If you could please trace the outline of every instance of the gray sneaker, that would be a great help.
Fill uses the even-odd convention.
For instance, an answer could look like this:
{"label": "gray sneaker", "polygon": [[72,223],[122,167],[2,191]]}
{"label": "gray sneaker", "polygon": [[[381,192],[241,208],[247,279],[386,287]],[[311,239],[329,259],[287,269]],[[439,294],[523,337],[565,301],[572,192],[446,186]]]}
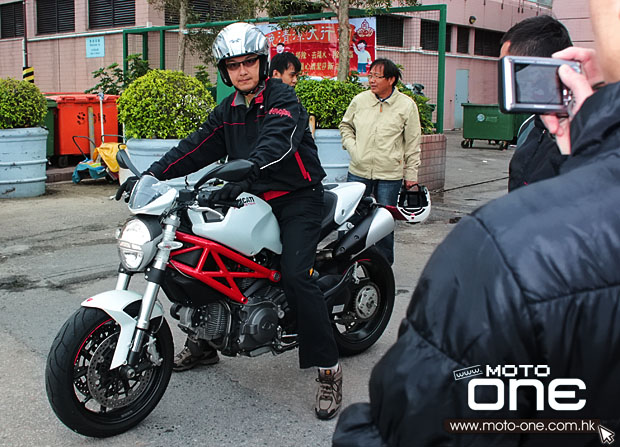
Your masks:
{"label": "gray sneaker", "polygon": [[316,398],[315,413],[318,418],[324,420],[333,418],[338,412],[341,406],[342,400],[342,369],[340,365],[337,370],[331,369],[319,369],[319,376],[316,380],[319,384]]}
{"label": "gray sneaker", "polygon": [[189,347],[185,346],[182,351],[181,351],[175,356],[173,366],[173,371],[179,372],[188,370],[200,365],[212,365],[219,362],[219,357],[217,351],[214,349],[210,348],[198,355],[193,355]]}

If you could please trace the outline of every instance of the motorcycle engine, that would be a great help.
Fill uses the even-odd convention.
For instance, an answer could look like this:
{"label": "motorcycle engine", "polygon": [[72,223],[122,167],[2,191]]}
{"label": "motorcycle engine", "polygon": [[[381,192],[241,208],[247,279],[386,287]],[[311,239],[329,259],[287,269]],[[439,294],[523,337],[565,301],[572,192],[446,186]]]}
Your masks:
{"label": "motorcycle engine", "polygon": [[263,349],[257,352],[259,348],[270,346],[278,337],[279,320],[286,313],[282,308],[284,298],[281,290],[273,287],[267,287],[249,296],[247,304],[239,306],[231,305],[223,301],[214,302],[198,307],[188,307],[178,305],[171,310],[171,315],[179,320],[178,326],[186,333],[195,338],[211,341],[227,355],[235,355],[239,353],[251,355],[257,355],[269,349]]}
{"label": "motorcycle engine", "polygon": [[243,351],[249,351],[269,343],[276,337],[278,325],[278,310],[275,304],[271,301],[265,301],[254,296],[249,299],[247,304],[241,307],[239,311],[238,342],[239,348]]}

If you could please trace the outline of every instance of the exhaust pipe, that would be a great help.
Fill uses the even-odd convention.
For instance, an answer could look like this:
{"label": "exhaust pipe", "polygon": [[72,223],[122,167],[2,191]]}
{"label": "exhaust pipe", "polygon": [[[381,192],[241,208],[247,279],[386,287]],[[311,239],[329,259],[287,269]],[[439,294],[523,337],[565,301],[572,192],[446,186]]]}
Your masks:
{"label": "exhaust pipe", "polygon": [[344,236],[337,244],[333,251],[334,258],[351,257],[361,252],[375,244],[389,234],[394,231],[395,224],[391,213],[381,206],[374,210]]}

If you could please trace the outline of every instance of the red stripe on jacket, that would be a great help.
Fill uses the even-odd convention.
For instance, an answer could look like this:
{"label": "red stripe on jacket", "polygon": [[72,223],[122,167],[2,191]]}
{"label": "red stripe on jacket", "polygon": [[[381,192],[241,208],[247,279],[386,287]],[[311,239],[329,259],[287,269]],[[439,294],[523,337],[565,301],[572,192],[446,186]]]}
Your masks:
{"label": "red stripe on jacket", "polygon": [[311,177],[308,171],[307,171],[299,154],[299,152],[295,152],[295,158],[298,164],[303,177],[303,178],[309,180],[307,181],[311,181]]}

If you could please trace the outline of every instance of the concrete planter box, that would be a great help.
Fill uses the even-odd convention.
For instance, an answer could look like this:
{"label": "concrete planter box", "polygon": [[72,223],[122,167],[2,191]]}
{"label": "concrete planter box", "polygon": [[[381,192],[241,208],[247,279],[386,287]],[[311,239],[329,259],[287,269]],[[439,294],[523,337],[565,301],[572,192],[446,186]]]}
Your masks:
{"label": "concrete planter box", "polygon": [[324,183],[341,182],[346,182],[347,174],[350,158],[348,152],[343,149],[340,133],[338,129],[316,129],[315,134],[315,142],[317,146],[320,162],[327,175],[323,181]]}
{"label": "concrete planter box", "polygon": [[6,129],[0,130],[0,198],[20,198],[40,196],[45,193],[46,169],[46,147],[48,130],[39,127],[34,128]]}
{"label": "concrete planter box", "polygon": [[[419,170],[419,182],[432,191],[441,190],[445,184],[446,145],[447,141],[446,136],[442,134],[423,135],[421,146],[421,164]],[[319,157],[322,165],[327,174],[323,182],[345,182],[350,158],[348,152],[342,148],[340,132],[336,129],[316,129],[315,134],[315,141],[319,150]]]}

